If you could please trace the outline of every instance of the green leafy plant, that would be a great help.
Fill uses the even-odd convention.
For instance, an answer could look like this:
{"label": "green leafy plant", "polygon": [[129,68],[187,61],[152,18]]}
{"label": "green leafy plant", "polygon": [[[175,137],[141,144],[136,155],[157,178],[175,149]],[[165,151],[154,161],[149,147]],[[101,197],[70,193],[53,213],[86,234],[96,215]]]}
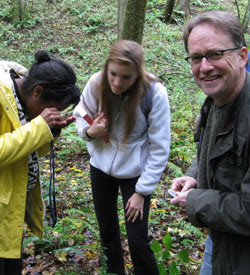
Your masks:
{"label": "green leafy plant", "polygon": [[177,254],[173,254],[171,253],[172,243],[172,239],[170,234],[169,233],[164,236],[162,240],[162,244],[160,244],[160,242],[156,240],[151,244],[151,247],[153,251],[157,261],[160,274],[161,275],[179,275],[180,273],[180,265],[182,265],[186,263],[189,263],[189,258],[187,250],[181,249]]}
{"label": "green leafy plant", "polygon": [[86,151],[86,141],[85,141],[80,137],[77,135],[74,124],[72,124],[65,128],[61,131],[63,132],[60,138],[63,145],[61,146],[61,150],[57,152],[57,156],[60,157],[64,157],[69,154],[73,152],[76,153],[80,153],[85,149]]}

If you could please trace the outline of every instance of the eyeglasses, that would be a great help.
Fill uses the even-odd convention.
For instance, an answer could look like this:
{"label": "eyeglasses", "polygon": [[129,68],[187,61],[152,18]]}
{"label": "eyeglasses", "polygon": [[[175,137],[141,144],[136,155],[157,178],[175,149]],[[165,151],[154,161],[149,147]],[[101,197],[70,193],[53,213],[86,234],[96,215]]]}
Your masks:
{"label": "eyeglasses", "polygon": [[200,63],[204,57],[210,62],[216,61],[221,59],[225,52],[232,51],[240,49],[240,47],[236,47],[232,48],[222,50],[214,51],[213,51],[206,54],[201,55],[197,55],[187,56],[185,59],[186,61],[192,65]]}

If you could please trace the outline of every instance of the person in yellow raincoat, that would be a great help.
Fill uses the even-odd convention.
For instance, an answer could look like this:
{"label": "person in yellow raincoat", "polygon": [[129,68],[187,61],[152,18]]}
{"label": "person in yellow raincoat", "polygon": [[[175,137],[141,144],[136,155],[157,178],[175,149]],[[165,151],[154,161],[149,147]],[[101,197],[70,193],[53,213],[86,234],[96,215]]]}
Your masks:
{"label": "person in yellow raincoat", "polygon": [[48,153],[50,141],[60,134],[60,129],[74,121],[74,117],[63,118],[59,113],[72,104],[78,103],[80,95],[79,89],[76,83],[76,77],[72,68],[64,62],[58,59],[51,58],[46,51],[38,51],[35,55],[36,60],[29,71],[15,62],[0,61],[0,221],[0,275],[20,275],[22,271],[22,242],[24,225],[26,221],[30,230],[40,237],[43,233],[43,219],[44,211],[39,180],[39,174],[38,157]]}

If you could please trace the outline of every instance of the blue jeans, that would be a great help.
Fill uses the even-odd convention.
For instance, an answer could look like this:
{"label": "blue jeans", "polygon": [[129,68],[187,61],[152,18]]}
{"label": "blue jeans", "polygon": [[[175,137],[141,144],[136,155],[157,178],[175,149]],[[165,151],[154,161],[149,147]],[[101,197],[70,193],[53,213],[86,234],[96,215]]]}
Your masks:
{"label": "blue jeans", "polygon": [[212,254],[213,244],[211,239],[209,235],[208,234],[205,245],[205,249],[203,257],[203,261],[200,273],[200,275],[212,275]]}

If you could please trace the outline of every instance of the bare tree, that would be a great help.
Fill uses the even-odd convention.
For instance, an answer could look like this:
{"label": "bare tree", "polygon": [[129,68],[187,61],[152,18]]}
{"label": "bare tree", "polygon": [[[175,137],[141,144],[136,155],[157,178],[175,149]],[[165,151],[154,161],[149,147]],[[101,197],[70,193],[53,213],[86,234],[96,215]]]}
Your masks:
{"label": "bare tree", "polygon": [[250,20],[250,0],[248,0],[248,2],[244,16],[242,22],[243,28],[245,33],[247,31],[249,22]]}
{"label": "bare tree", "polygon": [[125,16],[127,4],[128,0],[119,0],[118,3],[118,40],[121,39],[123,30]]}
{"label": "bare tree", "polygon": [[176,9],[177,9],[184,12],[184,17],[189,17],[190,15],[190,0],[176,0],[178,1],[172,0],[167,0],[165,8],[164,13],[165,22],[171,22],[171,20],[174,8],[176,5]]}
{"label": "bare tree", "polygon": [[26,19],[28,11],[28,9],[27,0],[12,0],[12,23],[16,25],[17,24],[22,22]]}
{"label": "bare tree", "polygon": [[175,0],[168,0],[165,7],[164,14],[164,21],[166,22],[170,22],[171,20],[172,15],[175,3]]}
{"label": "bare tree", "polygon": [[185,18],[190,16],[190,0],[179,0],[180,10],[184,12]]}
{"label": "bare tree", "polygon": [[126,9],[124,19],[124,23],[122,29],[121,35],[119,37],[120,39],[124,39],[133,40],[141,44],[143,35],[143,32],[145,20],[146,8],[147,4],[147,0],[127,0]]}

